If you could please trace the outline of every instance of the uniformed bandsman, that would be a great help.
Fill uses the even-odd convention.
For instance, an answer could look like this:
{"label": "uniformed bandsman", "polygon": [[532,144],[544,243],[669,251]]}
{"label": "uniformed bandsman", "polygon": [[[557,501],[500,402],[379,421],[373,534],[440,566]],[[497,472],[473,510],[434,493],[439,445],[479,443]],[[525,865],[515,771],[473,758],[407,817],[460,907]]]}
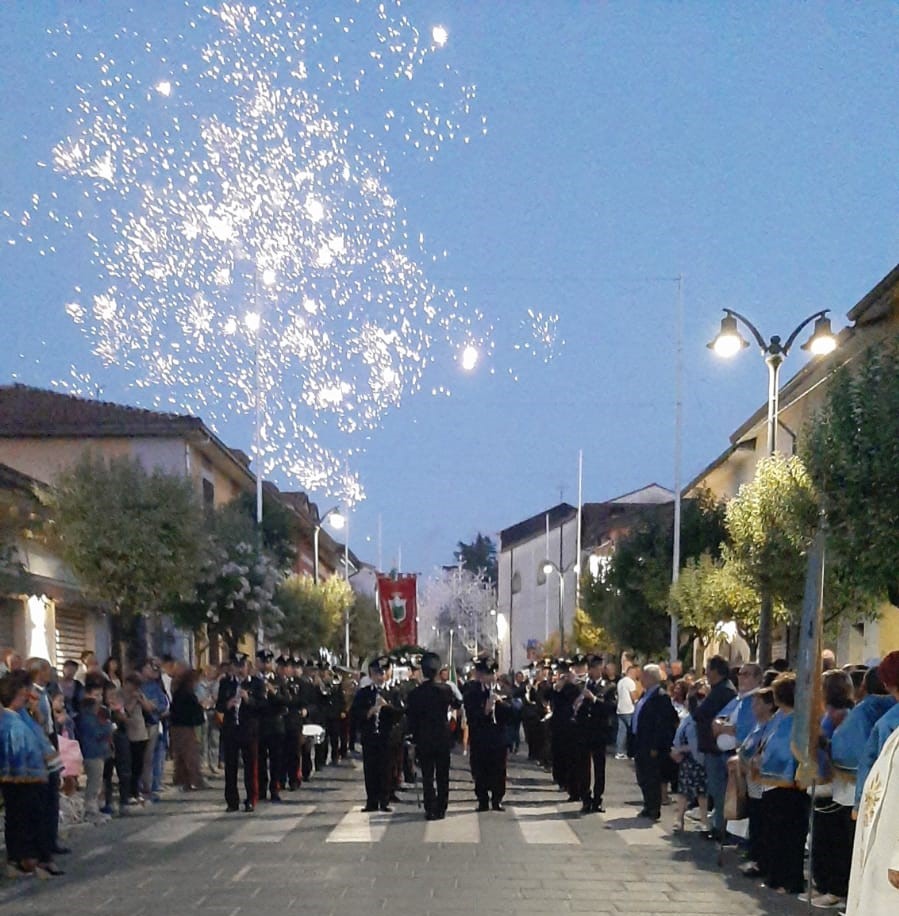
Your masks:
{"label": "uniformed bandsman", "polygon": [[460,708],[460,701],[447,684],[439,682],[440,658],[436,653],[427,652],[421,657],[420,670],[424,680],[409,693],[406,708],[406,726],[412,742],[411,751],[416,754],[421,768],[425,816],[427,820],[439,820],[444,818],[447,810],[449,794],[450,753],[454,735],[450,725],[451,711]]}
{"label": "uniformed bandsman", "polygon": [[244,810],[250,812],[254,810],[258,797],[258,780],[257,776],[259,731],[258,714],[265,701],[264,687],[259,679],[249,677],[248,657],[242,653],[236,653],[231,655],[231,672],[220,680],[216,709],[222,718],[222,740],[225,770],[225,798],[228,812],[239,811],[239,797],[237,785],[238,757],[243,760],[245,791]]}
{"label": "uniformed bandsman", "polygon": [[261,683],[265,699],[259,711],[258,777],[259,781],[259,797],[263,800],[268,796],[274,804],[282,802],[280,794],[283,765],[283,754],[287,700],[283,678],[274,672],[274,653],[268,649],[261,649],[256,653],[257,669],[255,676]]}
{"label": "uniformed bandsman", "polygon": [[492,659],[480,658],[474,664],[475,679],[463,691],[463,703],[469,730],[469,761],[478,803],[477,811],[487,811],[491,806],[494,811],[505,811],[502,803],[506,787],[507,747],[506,728],[512,717],[510,705],[496,690],[496,664]]}
{"label": "uniformed bandsman", "polygon": [[574,706],[576,729],[576,767],[578,774],[576,780],[582,803],[582,814],[604,812],[603,797],[605,789],[606,749],[610,734],[610,723],[614,722],[617,706],[617,693],[614,682],[607,681],[603,675],[603,658],[597,654],[588,658],[587,677],[579,696],[575,701]]}
{"label": "uniformed bandsman", "polygon": [[357,723],[362,745],[366,801],[363,811],[392,811],[389,805],[390,791],[390,735],[396,719],[396,712],[384,695],[384,685],[390,669],[390,658],[382,655],[369,663],[368,670],[370,683],[357,691],[350,711]]}

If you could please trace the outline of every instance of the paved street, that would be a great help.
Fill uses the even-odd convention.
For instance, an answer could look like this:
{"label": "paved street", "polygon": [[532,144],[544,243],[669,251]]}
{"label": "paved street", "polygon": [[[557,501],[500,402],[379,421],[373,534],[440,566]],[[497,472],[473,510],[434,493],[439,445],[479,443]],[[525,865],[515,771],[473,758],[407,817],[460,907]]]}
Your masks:
{"label": "paved street", "polygon": [[52,881],[21,880],[0,883],[0,913],[78,916],[109,912],[159,916],[226,916],[300,911],[321,916],[383,910],[392,914],[535,914],[588,912],[594,914],[738,913],[748,915],[805,913],[804,905],[762,889],[735,872],[736,853],[729,852],[724,869],[718,869],[714,847],[697,833],[670,840],[671,808],[666,808],[661,826],[650,826],[633,818],[637,797],[630,763],[610,760],[606,815],[581,817],[575,804],[563,803],[544,772],[518,757],[512,760],[506,813],[475,814],[465,758],[456,755],[450,809],[446,821],[426,823],[416,807],[414,791],[406,791],[392,814],[362,814],[361,764],[329,768],[279,807],[263,803],[255,814],[224,814],[220,779],[212,790],[187,796],[170,790],[162,802],[100,827],[82,826],[71,830],[68,839],[74,854],[60,859],[68,875]]}

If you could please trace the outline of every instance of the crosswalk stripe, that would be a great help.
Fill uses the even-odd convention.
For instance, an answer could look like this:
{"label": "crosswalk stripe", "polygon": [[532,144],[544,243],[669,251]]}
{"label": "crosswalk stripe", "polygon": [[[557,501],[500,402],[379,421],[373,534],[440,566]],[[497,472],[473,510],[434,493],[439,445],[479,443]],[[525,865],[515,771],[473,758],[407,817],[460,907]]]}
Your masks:
{"label": "crosswalk stripe", "polygon": [[186,814],[184,815],[173,815],[162,817],[151,825],[128,836],[126,842],[138,842],[156,844],[165,844],[177,842],[187,837],[211,823],[211,818],[199,818],[194,814]]}
{"label": "crosswalk stripe", "polygon": [[559,804],[532,808],[513,807],[509,809],[517,821],[525,842],[531,845],[580,845],[580,840],[577,835],[563,818],[563,814]]}
{"label": "crosswalk stripe", "polygon": [[616,833],[628,846],[636,846],[667,845],[668,840],[664,831],[659,825],[648,821],[640,821],[635,818],[633,807],[618,808],[607,807],[602,819],[606,822],[632,823],[634,826],[612,826]]}
{"label": "crosswalk stripe", "polygon": [[424,843],[480,843],[480,827],[477,812],[448,812],[444,820],[426,821]]}
{"label": "crosswalk stripe", "polygon": [[326,843],[371,843],[380,841],[385,834],[391,815],[381,812],[364,812],[357,808],[348,812],[326,838]]}
{"label": "crosswalk stripe", "polygon": [[278,843],[289,833],[308,815],[317,809],[315,805],[292,805],[288,808],[270,806],[261,811],[257,809],[256,816],[243,819],[239,827],[228,839],[234,845],[249,843]]}

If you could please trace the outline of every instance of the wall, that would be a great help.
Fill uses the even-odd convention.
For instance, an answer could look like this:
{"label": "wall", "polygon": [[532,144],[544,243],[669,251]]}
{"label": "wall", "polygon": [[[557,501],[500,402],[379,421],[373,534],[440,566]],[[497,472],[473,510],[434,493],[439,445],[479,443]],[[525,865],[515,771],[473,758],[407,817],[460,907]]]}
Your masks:
{"label": "wall", "polygon": [[[546,580],[541,571],[542,562],[548,558],[563,569],[575,561],[577,549],[577,516],[573,517],[562,526],[551,529],[548,543],[544,532],[513,547],[500,546],[499,561],[498,610],[505,614],[510,624],[511,667],[519,668],[527,664],[527,646],[529,641],[543,643],[547,635],[558,631],[559,602],[559,577],[554,571]],[[566,636],[566,650],[570,652],[573,646],[570,640],[574,613],[576,578],[573,568],[565,576],[563,617]],[[512,593],[511,585],[513,578],[520,583],[520,590]]]}

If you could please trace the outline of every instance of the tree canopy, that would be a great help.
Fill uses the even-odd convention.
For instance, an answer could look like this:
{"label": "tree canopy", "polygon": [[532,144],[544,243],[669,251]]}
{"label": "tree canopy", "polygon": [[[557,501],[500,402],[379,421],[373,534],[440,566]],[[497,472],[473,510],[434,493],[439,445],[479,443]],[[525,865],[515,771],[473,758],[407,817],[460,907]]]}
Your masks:
{"label": "tree canopy", "polygon": [[[670,631],[669,600],[673,558],[673,507],[669,504],[657,507],[617,543],[610,561],[598,577],[586,575],[582,578],[581,595],[583,608],[594,623],[600,627],[615,646],[649,655],[659,654],[668,646]],[[707,494],[683,502],[681,525],[681,565],[705,552],[714,557],[718,556],[725,536],[723,506]]]}
{"label": "tree canopy", "polygon": [[461,561],[463,569],[475,575],[481,575],[491,586],[496,587],[498,575],[496,543],[488,536],[484,536],[479,532],[474,540],[470,544],[459,540],[454,556],[457,563]]}
{"label": "tree canopy", "polygon": [[807,425],[800,439],[800,451],[826,511],[828,527],[828,564],[839,564],[842,584],[874,599],[888,598],[894,605],[899,605],[899,415],[899,345],[892,343],[869,349],[855,365],[843,367],[835,373],[828,386],[824,403]]}
{"label": "tree canopy", "polygon": [[283,614],[279,641],[285,647],[293,651],[300,651],[315,654],[323,647],[342,655],[344,640],[344,615],[354,602],[352,590],[344,580],[334,576],[317,583],[308,575],[292,575],[283,582],[277,592],[276,601]]}
{"label": "tree canopy", "polygon": [[166,609],[173,601],[192,594],[200,567],[203,542],[203,515],[190,479],[158,470],[148,473],[139,462],[125,456],[108,461],[87,451],[75,465],[60,474],[47,498],[51,510],[53,526],[61,555],[86,590],[127,621],[137,615],[154,615]]}
{"label": "tree canopy", "polygon": [[174,618],[179,625],[196,632],[204,626],[209,637],[221,637],[232,651],[236,650],[241,638],[256,631],[261,624],[267,634],[275,635],[280,631],[283,616],[274,596],[283,576],[276,559],[265,550],[259,551],[254,521],[247,515],[245,506],[236,501],[217,508],[207,517],[202,567],[191,598],[177,603],[172,609]]}

